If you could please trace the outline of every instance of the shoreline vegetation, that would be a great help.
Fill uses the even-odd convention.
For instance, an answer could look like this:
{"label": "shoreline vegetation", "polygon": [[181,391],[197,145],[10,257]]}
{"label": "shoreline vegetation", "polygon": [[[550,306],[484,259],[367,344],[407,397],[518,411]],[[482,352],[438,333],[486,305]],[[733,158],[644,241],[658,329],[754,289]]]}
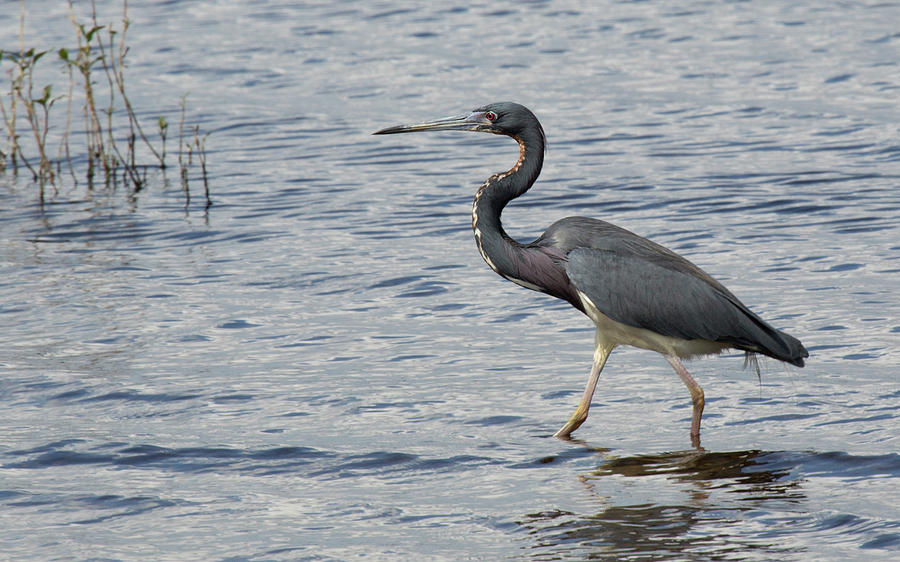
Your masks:
{"label": "shoreline vegetation", "polygon": [[[121,20],[118,27],[113,23],[102,25],[98,22],[95,0],[91,0],[89,21],[82,23],[76,18],[73,2],[69,0],[69,16],[78,43],[72,48],[41,50],[25,47],[25,0],[21,0],[19,47],[17,51],[0,49],[0,68],[8,78],[9,90],[0,93],[0,117],[5,138],[0,140],[0,176],[10,175],[17,179],[20,172],[28,173],[39,188],[40,204],[44,205],[49,187],[56,193],[62,182],[78,185],[83,181],[90,192],[96,189],[114,190],[122,187],[135,194],[148,186],[148,170],[158,169],[164,174],[170,166],[170,123],[161,115],[150,125],[141,123],[127,93],[125,77],[126,57],[129,51],[125,39],[131,24],[127,14],[127,0],[123,0]],[[207,173],[206,142],[208,134],[202,134],[198,125],[185,125],[186,94],[180,99],[180,115],[174,152],[186,206],[190,204],[189,172],[198,168],[207,207],[211,205]],[[62,65],[65,92],[59,93],[56,84],[37,85],[35,73],[38,63],[45,64],[55,58]]]}

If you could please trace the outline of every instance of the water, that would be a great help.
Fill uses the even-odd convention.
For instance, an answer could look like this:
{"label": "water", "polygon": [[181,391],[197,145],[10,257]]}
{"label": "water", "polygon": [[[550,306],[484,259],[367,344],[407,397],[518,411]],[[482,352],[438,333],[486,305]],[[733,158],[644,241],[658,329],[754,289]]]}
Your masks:
{"label": "water", "polygon": [[[0,549],[6,559],[165,559],[169,560],[518,559],[867,560],[896,558],[900,549],[897,362],[900,181],[898,3],[691,2],[687,4],[539,2],[416,8],[392,2],[303,4],[224,2],[131,4],[129,80],[134,105],[151,121],[164,111],[172,122],[187,91],[189,118],[211,134],[207,142],[213,207],[195,197],[186,209],[178,181],[157,175],[139,196],[94,194],[68,185],[42,210],[33,186],[5,178],[0,193],[0,428]],[[511,235],[530,240],[556,219],[573,213],[604,218],[664,243],[704,267],[775,325],[801,338],[812,355],[803,371],[763,361],[761,380],[734,353],[688,365],[707,392],[702,453],[690,451],[688,393],[661,358],[640,350],[617,349],[600,380],[590,418],[569,443],[550,437],[575,407],[589,370],[593,327],[569,306],[504,282],[483,264],[470,237],[470,196],[485,177],[515,162],[516,145],[500,137],[448,134],[370,137],[380,127],[459,112],[505,98],[525,103],[539,115],[551,141],[541,181],[503,215]],[[28,40],[41,49],[73,42],[64,4],[29,1]],[[18,34],[17,18],[0,19],[6,49]],[[113,2],[100,21],[120,17]]]}

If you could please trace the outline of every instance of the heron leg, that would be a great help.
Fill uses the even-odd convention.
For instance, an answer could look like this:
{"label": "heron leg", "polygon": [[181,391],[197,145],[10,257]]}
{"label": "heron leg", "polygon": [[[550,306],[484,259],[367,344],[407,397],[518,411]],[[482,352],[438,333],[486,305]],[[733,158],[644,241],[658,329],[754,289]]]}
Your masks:
{"label": "heron leg", "polygon": [[687,387],[691,395],[693,405],[691,429],[690,434],[692,446],[696,448],[700,448],[700,424],[705,402],[703,389],[699,385],[686,369],[678,357],[673,355],[665,357]]}
{"label": "heron leg", "polygon": [[592,399],[600,374],[613,347],[612,345],[605,345],[598,341],[600,339],[595,337],[595,350],[593,363],[591,372],[581,400],[575,411],[563,427],[554,434],[555,437],[562,438],[568,438],[572,432],[578,428],[587,418]]}

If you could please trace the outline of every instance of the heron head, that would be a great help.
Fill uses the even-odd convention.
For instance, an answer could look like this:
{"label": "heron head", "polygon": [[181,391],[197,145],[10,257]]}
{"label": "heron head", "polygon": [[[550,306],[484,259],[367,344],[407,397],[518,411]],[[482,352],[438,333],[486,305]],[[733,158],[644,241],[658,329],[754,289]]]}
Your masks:
{"label": "heron head", "polygon": [[394,126],[379,130],[372,134],[389,134],[426,131],[457,130],[493,133],[519,138],[530,132],[538,132],[542,141],[545,141],[544,132],[539,122],[532,112],[522,105],[512,102],[498,102],[483,106],[465,114],[415,124]]}

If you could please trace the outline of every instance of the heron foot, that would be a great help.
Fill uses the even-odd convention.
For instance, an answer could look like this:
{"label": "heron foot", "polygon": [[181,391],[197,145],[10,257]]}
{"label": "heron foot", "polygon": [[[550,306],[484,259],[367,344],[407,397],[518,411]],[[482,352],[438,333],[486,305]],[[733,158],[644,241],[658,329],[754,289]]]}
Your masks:
{"label": "heron foot", "polygon": [[691,446],[695,449],[699,451],[703,450],[700,443],[700,434],[691,432],[690,436],[691,442]]}
{"label": "heron foot", "polygon": [[578,406],[575,411],[563,427],[554,434],[555,438],[568,439],[571,433],[581,426],[588,416],[592,398],[599,378],[600,373],[612,348],[611,346],[602,346],[598,344],[595,351],[595,356],[588,382]]}
{"label": "heron foot", "polygon": [[588,416],[587,408],[583,408],[580,404],[579,406],[564,426],[554,433],[554,437],[562,439],[568,439],[573,431],[574,431],[584,423]]}
{"label": "heron foot", "polygon": [[690,435],[692,446],[697,449],[700,449],[700,427],[702,415],[705,405],[705,398],[704,391],[689,373],[678,358],[674,356],[666,356],[668,361],[682,380],[688,389],[690,393],[692,401],[692,415]]}

